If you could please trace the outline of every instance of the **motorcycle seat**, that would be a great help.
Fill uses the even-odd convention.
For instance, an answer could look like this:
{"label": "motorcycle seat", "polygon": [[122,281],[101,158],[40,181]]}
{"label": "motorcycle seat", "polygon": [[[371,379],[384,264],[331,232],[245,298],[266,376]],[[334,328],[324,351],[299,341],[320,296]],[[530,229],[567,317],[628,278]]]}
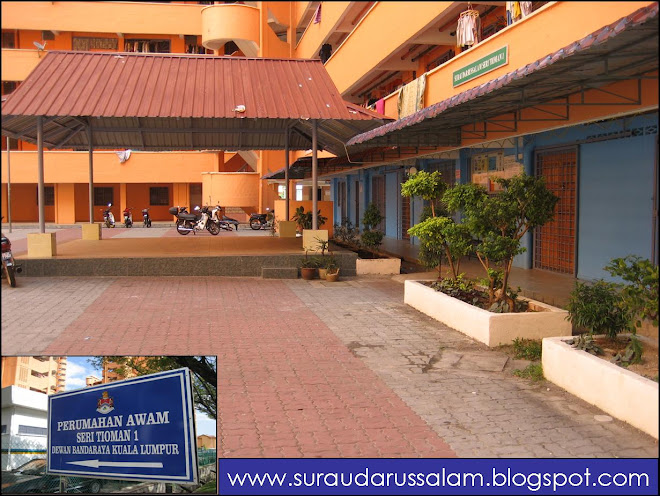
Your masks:
{"label": "motorcycle seat", "polygon": [[201,217],[199,217],[194,214],[180,213],[178,216],[179,220],[195,221],[199,219]]}

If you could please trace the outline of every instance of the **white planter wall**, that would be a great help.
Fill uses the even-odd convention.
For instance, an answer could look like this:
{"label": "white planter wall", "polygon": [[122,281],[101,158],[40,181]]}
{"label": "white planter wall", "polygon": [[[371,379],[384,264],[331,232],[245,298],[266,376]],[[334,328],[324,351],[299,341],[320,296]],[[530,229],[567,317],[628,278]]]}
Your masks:
{"label": "white planter wall", "polygon": [[566,320],[567,311],[533,300],[527,299],[530,303],[530,307],[537,308],[537,312],[509,313],[494,313],[474,306],[435,290],[419,282],[406,280],[404,291],[404,302],[435,319],[467,335],[492,347],[510,343],[516,338],[538,339],[555,336],[569,336],[573,333],[571,323]]}
{"label": "white planter wall", "polygon": [[624,421],[658,439],[659,406],[659,387],[658,383],[634,373],[584,351],[575,349],[564,342],[565,337],[551,337],[543,339],[542,352],[542,363],[544,376],[550,381],[591,404],[596,406],[612,416]]}
{"label": "white planter wall", "polygon": [[358,258],[356,261],[356,275],[385,275],[400,274],[401,263],[401,259],[397,258],[373,259],[362,259]]}

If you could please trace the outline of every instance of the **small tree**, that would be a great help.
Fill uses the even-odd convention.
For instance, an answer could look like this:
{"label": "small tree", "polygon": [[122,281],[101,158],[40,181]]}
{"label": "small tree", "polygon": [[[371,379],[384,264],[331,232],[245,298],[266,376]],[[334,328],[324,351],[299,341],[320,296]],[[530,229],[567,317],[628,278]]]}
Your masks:
{"label": "small tree", "polygon": [[362,218],[362,222],[364,229],[361,237],[361,241],[364,246],[371,249],[377,249],[382,242],[384,234],[382,231],[376,228],[382,221],[383,217],[376,204],[372,202],[367,207]]}
{"label": "small tree", "polygon": [[446,191],[442,198],[451,210],[462,210],[465,217],[464,222],[478,242],[475,248],[477,257],[487,273],[489,284],[489,303],[508,302],[510,310],[514,308],[513,301],[508,292],[509,277],[515,255],[525,252],[525,248],[520,246],[521,239],[529,230],[542,225],[552,220],[555,206],[559,198],[547,189],[544,178],[529,176],[523,173],[509,179],[499,178],[494,179],[502,186],[503,190],[499,194],[489,195],[483,187],[473,184],[460,185]]}
{"label": "small tree", "polygon": [[419,259],[421,263],[430,268],[437,268],[439,281],[442,277],[442,265],[443,259],[447,260],[451,270],[452,278],[456,280],[460,272],[460,258],[469,253],[471,241],[469,232],[465,226],[456,224],[453,219],[448,216],[448,212],[444,204],[439,201],[446,190],[446,184],[442,181],[440,172],[429,173],[421,170],[402,184],[401,193],[403,197],[418,196],[430,202],[429,207],[425,207],[419,223],[409,229],[408,233],[419,238],[420,242]]}
{"label": "small tree", "polygon": [[408,180],[401,185],[401,195],[404,197],[420,197],[430,202],[430,206],[433,218],[437,215],[436,210],[436,203],[442,196],[447,187],[441,178],[441,173],[437,171],[431,173],[424,171],[420,171],[415,174],[410,176]]}
{"label": "small tree", "polygon": [[420,254],[420,261],[428,267],[436,267],[438,271],[438,280],[442,279],[442,262],[443,258],[448,261],[453,279],[457,279],[460,273],[460,258],[469,253],[471,246],[471,236],[466,226],[455,223],[450,217],[429,217],[408,230],[408,234],[419,237],[421,243]]}

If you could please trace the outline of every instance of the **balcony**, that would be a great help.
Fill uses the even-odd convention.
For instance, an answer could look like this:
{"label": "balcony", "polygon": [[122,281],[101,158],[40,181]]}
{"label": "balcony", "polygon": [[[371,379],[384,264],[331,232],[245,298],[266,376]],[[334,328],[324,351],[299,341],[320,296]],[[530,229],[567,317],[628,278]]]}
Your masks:
{"label": "balcony", "polygon": [[[598,29],[630,14],[641,7],[647,6],[650,2],[628,2],[610,3],[607,9],[601,9],[593,15],[588,15],[590,4],[581,2],[552,2],[518,22],[505,28],[468,50],[461,53],[427,73],[424,108],[437,103],[513,71],[560,49]],[[453,73],[506,46],[508,49],[508,59],[506,64],[496,69],[457,86],[453,85]],[[398,92],[393,92],[385,98],[385,115],[398,119],[397,106]],[[543,43],[528,43],[527,40],[539,39],[539,33],[543,33]],[[549,26],[559,26],[563,29],[549,29]]]}
{"label": "balcony", "polygon": [[176,3],[108,2],[31,2],[28,7],[22,2],[9,2],[1,2],[2,29],[37,30],[49,30],[69,32],[100,33],[178,34],[201,35],[200,11],[204,7],[200,5]]}
{"label": "balcony", "polygon": [[222,50],[225,44],[230,41],[234,42],[246,57],[255,57],[259,55],[260,39],[260,9],[251,6],[240,4],[218,4],[202,8],[202,43],[204,47],[214,50]]}

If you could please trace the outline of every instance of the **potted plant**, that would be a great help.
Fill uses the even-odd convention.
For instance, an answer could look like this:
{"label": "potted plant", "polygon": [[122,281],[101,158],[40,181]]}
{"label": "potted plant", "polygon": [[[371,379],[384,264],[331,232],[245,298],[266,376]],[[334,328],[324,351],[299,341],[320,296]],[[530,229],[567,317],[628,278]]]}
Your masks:
{"label": "potted plant", "polygon": [[[431,204],[431,217],[409,231],[418,235],[438,263],[445,257],[451,267],[451,278],[434,282],[405,281],[404,302],[458,330],[490,346],[508,344],[515,338],[538,339],[549,336],[571,336],[571,325],[566,320],[567,311],[536,301],[518,297],[508,286],[514,256],[524,251],[520,244],[521,237],[531,229],[551,220],[558,198],[546,189],[543,179],[522,174],[509,179],[496,179],[503,187],[501,192],[491,195],[482,187],[472,184],[459,185],[445,191],[442,196],[442,202],[449,211],[463,211],[463,221],[459,224],[448,217],[434,217],[439,208]],[[458,262],[461,256],[469,252],[476,254],[486,273],[485,291],[472,286],[460,277]],[[402,187],[402,191],[424,191],[425,198],[437,200],[438,196],[430,193],[437,178],[427,174],[424,184],[418,177],[413,177],[415,188]]]}
{"label": "potted plant", "polygon": [[304,280],[310,280],[314,279],[318,265],[318,260],[314,257],[308,257],[308,250],[305,250],[305,257],[301,263],[301,275]]}
{"label": "potted plant", "polygon": [[328,259],[333,257],[326,257],[325,255],[326,249],[330,254],[329,245],[329,241],[318,238],[316,238],[317,243],[319,248],[321,252],[321,257],[319,261],[318,270],[320,280],[326,278],[327,265],[332,262]]}
{"label": "potted plant", "polygon": [[[294,215],[292,219],[296,222],[297,228],[301,233],[305,229],[312,229],[312,212],[310,211],[305,212],[304,207],[300,206],[295,209]],[[320,228],[327,221],[327,217],[321,215],[320,208],[317,212],[317,226]]]}
{"label": "potted plant", "polygon": [[339,267],[334,263],[330,263],[327,267],[326,280],[329,282],[335,282],[338,280],[339,272]]}

